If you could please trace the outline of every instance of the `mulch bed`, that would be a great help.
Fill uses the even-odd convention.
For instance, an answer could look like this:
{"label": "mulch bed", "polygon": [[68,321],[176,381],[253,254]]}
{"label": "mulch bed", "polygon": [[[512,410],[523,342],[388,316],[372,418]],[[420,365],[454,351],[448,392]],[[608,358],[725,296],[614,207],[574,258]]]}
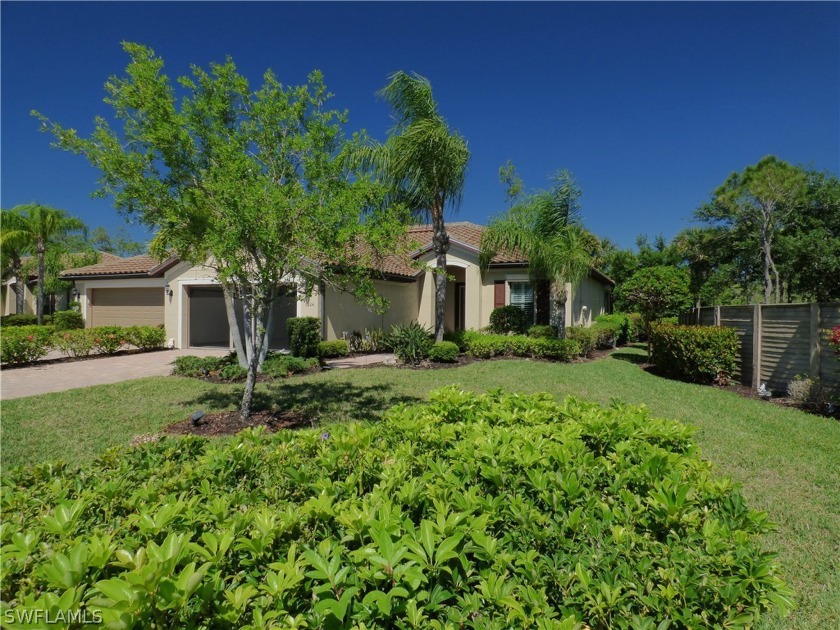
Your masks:
{"label": "mulch bed", "polygon": [[181,435],[218,436],[234,435],[247,428],[263,426],[270,432],[286,429],[304,428],[313,426],[310,419],[297,413],[289,411],[278,412],[268,411],[254,411],[246,421],[242,420],[238,410],[206,414],[195,424],[190,417],[166,427],[163,432],[167,434]]}

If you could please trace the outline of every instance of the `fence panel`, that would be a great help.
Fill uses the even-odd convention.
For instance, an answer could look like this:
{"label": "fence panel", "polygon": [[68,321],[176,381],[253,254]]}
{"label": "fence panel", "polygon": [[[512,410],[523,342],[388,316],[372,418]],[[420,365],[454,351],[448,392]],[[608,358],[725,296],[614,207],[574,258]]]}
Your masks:
{"label": "fence panel", "polygon": [[796,305],[761,305],[761,381],[772,391],[785,392],[789,381],[797,375],[808,375],[810,370],[810,311],[810,304],[798,304]]}
{"label": "fence panel", "polygon": [[730,327],[735,329],[739,338],[738,354],[736,360],[737,367],[735,377],[739,382],[745,385],[750,385],[752,381],[753,367],[753,335],[754,327],[753,320],[754,308],[750,306],[730,306],[728,307],[720,307],[720,322],[722,326]]}

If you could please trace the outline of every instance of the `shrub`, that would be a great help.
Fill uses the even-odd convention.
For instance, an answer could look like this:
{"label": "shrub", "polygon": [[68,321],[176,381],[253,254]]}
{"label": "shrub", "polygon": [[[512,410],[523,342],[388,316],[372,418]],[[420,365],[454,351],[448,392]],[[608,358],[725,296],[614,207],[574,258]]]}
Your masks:
{"label": "shrub", "polygon": [[788,383],[787,392],[792,401],[798,406],[820,412],[829,410],[830,406],[840,401],[840,388],[821,381],[819,378],[813,379],[804,375],[797,375]]}
{"label": "shrub", "polygon": [[37,325],[37,315],[21,313],[22,314],[12,314],[0,317],[0,324],[4,327],[9,327],[30,326]]}
{"label": "shrub", "polygon": [[733,328],[704,326],[679,326],[668,324],[656,324],[651,329],[652,361],[665,375],[700,383],[712,383],[723,384],[727,383],[735,371],[738,342],[737,332]]}
{"label": "shrub", "polygon": [[444,336],[444,341],[448,341],[454,343],[458,346],[460,352],[465,352],[469,341],[474,338],[483,334],[474,330],[458,330],[456,331],[445,331]]}
{"label": "shrub", "polygon": [[525,312],[517,306],[510,305],[496,308],[490,313],[490,329],[492,333],[499,334],[524,334],[528,328],[528,324]]}
{"label": "shrub", "polygon": [[599,326],[608,327],[615,331],[616,337],[616,343],[619,345],[624,345],[631,341],[631,321],[628,314],[620,313],[598,315],[595,320],[595,324]]}
{"label": "shrub", "polygon": [[566,338],[577,342],[581,349],[581,355],[588,357],[595,348],[598,340],[598,333],[594,328],[580,327],[566,327]]}
{"label": "shrub", "polygon": [[223,380],[228,381],[240,381],[246,378],[248,371],[247,369],[242,367],[237,363],[233,364],[225,365],[218,370],[218,377]]}
{"label": "shrub", "polygon": [[406,325],[398,324],[392,327],[389,341],[397,359],[405,363],[416,363],[428,356],[429,350],[432,345],[431,331],[417,322],[414,321]]}
{"label": "shrub", "polygon": [[127,333],[128,329],[120,326],[102,326],[89,329],[93,335],[95,348],[99,353],[106,354],[113,354],[128,346],[129,342]]}
{"label": "shrub", "polygon": [[455,343],[447,341],[441,341],[433,344],[429,351],[429,360],[436,362],[453,362],[457,361],[459,353],[459,348]]}
{"label": "shrub", "polygon": [[545,325],[533,325],[528,330],[528,336],[534,338],[540,338],[553,339],[557,338],[557,330],[553,326]]}
{"label": "shrub", "polygon": [[95,347],[93,332],[89,329],[75,329],[55,333],[52,341],[53,347],[61,351],[69,357],[85,357],[90,355],[93,351]]}
{"label": "shrub", "polygon": [[617,345],[617,341],[621,333],[621,326],[614,323],[600,323],[596,322],[590,327],[596,332],[596,348],[609,348]]}
{"label": "shrub", "polygon": [[540,358],[569,361],[578,356],[581,351],[580,345],[575,341],[566,339],[555,339],[533,338],[515,335],[486,335],[479,334],[470,337],[466,344],[466,353],[477,358],[492,358],[498,356],[510,356]]}
{"label": "shrub", "polygon": [[607,408],[570,398],[559,402],[546,395],[472,394],[449,388],[431,394],[429,403],[394,407],[381,422],[265,434],[251,429],[230,440],[170,439],[115,449],[78,468],[52,464],[4,472],[2,589],[7,605],[36,619],[59,606],[98,612],[115,627],[249,627],[273,624],[313,628],[580,628],[672,628],[743,627],[760,620],[769,609],[790,607],[790,591],[777,575],[779,560],[762,548],[760,537],[771,529],[765,514],[750,509],[737,488],[697,455],[691,428],[651,417],[646,408],[617,405]]}
{"label": "shrub", "polygon": [[7,364],[18,364],[32,362],[46,355],[50,349],[52,332],[51,328],[43,326],[16,326],[3,330],[0,334],[0,362]]}
{"label": "shrub", "polygon": [[166,334],[165,329],[159,326],[134,326],[126,328],[126,338],[130,344],[142,350],[147,351],[162,348],[166,342]]}
{"label": "shrub", "polygon": [[647,341],[644,322],[642,315],[639,313],[627,313],[626,315],[629,323],[628,332],[628,342],[634,342]]}
{"label": "shrub", "polygon": [[365,329],[362,331],[354,330],[347,341],[349,345],[349,351],[353,353],[372,353],[385,351],[391,349],[388,341],[388,334],[380,329]]}
{"label": "shrub", "polygon": [[828,331],[828,342],[829,346],[833,349],[836,354],[840,355],[840,325],[839,325]]}
{"label": "shrub", "polygon": [[84,320],[80,312],[72,310],[68,310],[66,311],[58,311],[53,314],[52,322],[53,326],[56,331],[79,329],[84,328]]}
{"label": "shrub", "polygon": [[347,341],[341,340],[337,340],[333,341],[323,341],[319,343],[318,350],[318,356],[324,359],[331,358],[345,357],[349,355],[350,349]]}
{"label": "shrub", "polygon": [[320,319],[313,317],[297,317],[287,319],[287,327],[291,353],[295,356],[306,358],[318,356],[318,346],[321,341],[321,323]]}
{"label": "shrub", "polygon": [[273,354],[266,358],[263,364],[262,372],[267,375],[273,378],[283,378],[291,374],[302,373],[319,367],[320,364],[317,358],[304,359],[299,357],[285,355]]}
{"label": "shrub", "polygon": [[172,362],[174,375],[193,377],[205,377],[217,372],[226,366],[235,364],[235,357],[232,353],[224,357],[201,357],[190,355],[178,357]]}

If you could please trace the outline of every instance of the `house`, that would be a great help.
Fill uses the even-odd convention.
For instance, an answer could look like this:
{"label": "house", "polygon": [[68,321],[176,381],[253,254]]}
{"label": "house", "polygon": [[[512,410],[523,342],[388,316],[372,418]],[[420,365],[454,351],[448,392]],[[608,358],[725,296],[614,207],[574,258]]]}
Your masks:
{"label": "house", "polygon": [[[194,265],[173,258],[161,263],[148,256],[136,256],[65,271],[61,276],[74,282],[87,326],[148,324],[164,326],[175,347],[230,345],[230,337],[223,295],[212,268]],[[328,288],[301,302],[293,294],[280,300],[270,347],[287,347],[286,318],[298,316],[315,316],[322,320],[324,340],[339,339],[354,330],[381,328],[387,330],[394,324],[415,320],[431,328],[434,323],[434,274],[423,267],[435,265],[431,226],[421,225],[409,228],[409,238],[422,245],[410,255],[410,260],[392,256],[385,259],[374,282],[378,293],[390,301],[390,309],[384,314],[373,313],[350,294]],[[478,257],[483,226],[467,222],[449,223],[450,247],[447,257],[447,271],[453,280],[447,284],[445,323],[447,329],[477,329],[487,326],[493,308],[514,303],[534,318],[534,294],[528,274],[528,262],[521,255],[506,253],[497,254],[486,273],[481,274]],[[590,325],[596,316],[608,311],[613,281],[594,269],[577,287],[567,286],[566,320],[569,325]]]}

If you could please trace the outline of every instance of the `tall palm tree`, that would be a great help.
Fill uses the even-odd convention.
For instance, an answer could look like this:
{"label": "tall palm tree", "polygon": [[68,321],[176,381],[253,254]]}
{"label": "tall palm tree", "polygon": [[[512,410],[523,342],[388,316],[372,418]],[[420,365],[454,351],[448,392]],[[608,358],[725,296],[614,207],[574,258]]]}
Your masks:
{"label": "tall palm tree", "polygon": [[12,287],[16,300],[15,313],[23,313],[25,306],[25,289],[26,281],[23,274],[23,264],[22,259],[29,251],[30,243],[21,229],[25,224],[25,219],[18,207],[2,211],[2,230],[0,230],[0,263],[4,279],[8,277],[13,279]]}
{"label": "tall palm tree", "polygon": [[4,225],[4,240],[7,238],[14,242],[25,243],[27,248],[34,252],[37,258],[38,271],[36,308],[37,320],[39,325],[43,323],[43,315],[45,296],[45,255],[48,247],[58,239],[72,232],[85,230],[86,226],[82,221],[74,217],[69,216],[65,211],[38,204],[29,204],[13,208],[11,212],[16,212],[21,219],[7,231]]}
{"label": "tall palm tree", "polygon": [[461,202],[470,153],[465,139],[450,128],[438,110],[429,81],[421,76],[400,71],[392,75],[388,84],[378,94],[391,105],[396,123],[384,144],[371,144],[361,149],[359,155],[360,161],[372,169],[377,176],[391,190],[390,201],[405,204],[415,215],[431,221],[433,229],[432,244],[436,257],[437,270],[435,274],[435,337],[439,342],[443,339],[449,239],[444,220],[445,209],[457,210]]}
{"label": "tall palm tree", "polygon": [[482,268],[486,269],[498,251],[517,251],[528,259],[530,277],[538,292],[547,285],[553,307],[549,309],[550,323],[558,329],[559,336],[565,336],[565,306],[567,299],[566,283],[576,284],[589,272],[592,263],[591,236],[581,225],[579,218],[580,207],[578,201],[581,193],[570,173],[562,170],[553,180],[553,184],[549,190],[537,192],[492,221],[482,236],[480,259]]}

